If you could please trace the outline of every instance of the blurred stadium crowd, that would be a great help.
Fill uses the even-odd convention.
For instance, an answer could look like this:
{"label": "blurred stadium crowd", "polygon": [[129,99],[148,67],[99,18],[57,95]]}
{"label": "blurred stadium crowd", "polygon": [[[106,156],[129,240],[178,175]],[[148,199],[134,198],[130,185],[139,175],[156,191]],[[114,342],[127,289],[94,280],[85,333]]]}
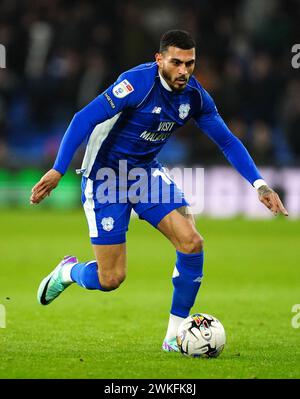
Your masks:
{"label": "blurred stadium crowd", "polygon": [[[62,136],[74,113],[80,109],[113,82],[121,72],[138,64],[153,60],[162,33],[167,30],[177,28],[188,30],[194,35],[197,43],[197,65],[194,74],[214,98],[221,114],[233,132],[244,142],[259,165],[291,166],[300,164],[300,99],[300,69],[292,69],[291,62],[293,44],[300,43],[300,2],[296,0],[233,0],[229,2],[212,0],[168,0],[160,1],[76,0],[72,1],[54,0],[2,0],[0,4],[0,43],[5,45],[7,53],[7,69],[0,69],[0,165],[15,169],[26,166],[37,166],[46,168],[52,165]],[[161,159],[169,165],[174,163],[185,165],[226,163],[223,157],[212,143],[190,122],[172,138],[161,154]],[[82,151],[79,151],[74,162],[80,165]]]}

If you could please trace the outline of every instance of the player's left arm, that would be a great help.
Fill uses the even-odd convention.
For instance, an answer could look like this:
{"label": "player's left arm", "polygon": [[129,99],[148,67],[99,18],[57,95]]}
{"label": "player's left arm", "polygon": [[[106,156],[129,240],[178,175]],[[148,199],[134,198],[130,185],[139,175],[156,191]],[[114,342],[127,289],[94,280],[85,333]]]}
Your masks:
{"label": "player's left arm", "polygon": [[284,207],[278,195],[273,189],[269,187],[260,174],[252,158],[244,145],[229,129],[218,112],[214,102],[210,95],[201,86],[202,102],[202,107],[201,112],[195,118],[195,120],[200,129],[214,141],[222,151],[225,156],[235,169],[257,189],[259,199],[274,215],[281,213],[288,217],[288,212]]}
{"label": "player's left arm", "polygon": [[277,213],[282,213],[283,215],[288,216],[288,213],[283,204],[278,194],[273,190],[265,184],[266,185],[263,185],[258,188],[258,192],[259,200],[275,215],[279,214]]}

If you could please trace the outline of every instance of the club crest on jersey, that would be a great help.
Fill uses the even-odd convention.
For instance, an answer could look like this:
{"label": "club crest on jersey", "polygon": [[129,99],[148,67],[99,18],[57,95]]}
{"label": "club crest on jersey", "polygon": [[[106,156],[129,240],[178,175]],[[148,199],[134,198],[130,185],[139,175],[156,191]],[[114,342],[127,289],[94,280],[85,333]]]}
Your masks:
{"label": "club crest on jersey", "polygon": [[134,91],[134,90],[133,86],[129,83],[129,81],[125,79],[114,87],[112,91],[113,91],[114,96],[118,98],[123,98],[127,96],[129,94]]}
{"label": "club crest on jersey", "polygon": [[114,219],[111,217],[104,217],[101,222],[102,226],[104,230],[109,232],[110,231],[113,229],[114,225]]}
{"label": "club crest on jersey", "polygon": [[185,119],[188,115],[190,110],[190,104],[186,103],[188,104],[181,104],[179,108],[179,116],[181,119]]}

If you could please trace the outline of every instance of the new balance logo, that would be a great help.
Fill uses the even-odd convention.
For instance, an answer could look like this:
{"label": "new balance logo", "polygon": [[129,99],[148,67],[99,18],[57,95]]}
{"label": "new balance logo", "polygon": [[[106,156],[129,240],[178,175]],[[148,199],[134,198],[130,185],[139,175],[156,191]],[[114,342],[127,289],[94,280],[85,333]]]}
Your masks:
{"label": "new balance logo", "polygon": [[159,114],[161,113],[161,107],[159,107],[155,106],[152,111],[152,113]]}
{"label": "new balance logo", "polygon": [[197,278],[192,281],[194,282],[199,282],[199,284],[202,280],[202,276],[201,276],[197,277]]}

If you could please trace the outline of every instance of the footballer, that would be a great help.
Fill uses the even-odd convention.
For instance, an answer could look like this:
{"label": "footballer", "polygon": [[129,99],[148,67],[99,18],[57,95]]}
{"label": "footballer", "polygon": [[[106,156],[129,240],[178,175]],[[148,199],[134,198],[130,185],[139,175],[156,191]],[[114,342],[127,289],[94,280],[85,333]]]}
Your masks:
{"label": "footballer", "polygon": [[[80,172],[82,176],[82,202],[88,224],[90,239],[96,260],[80,261],[74,256],[66,256],[50,274],[43,279],[38,289],[38,302],[43,305],[48,305],[70,285],[76,283],[88,290],[110,291],[119,287],[126,277],[126,234],[132,210],[167,237],[176,251],[176,261],[172,279],[174,288],[167,330],[162,345],[163,351],[178,351],[176,340],[177,329],[182,320],[188,316],[197,295],[203,276],[204,248],[203,238],[197,230],[188,202],[181,191],[167,174],[163,166],[157,161],[156,156],[172,134],[191,119],[218,146],[232,166],[258,191],[258,199],[274,214],[288,214],[279,197],[265,182],[249,153],[241,142],[228,128],[219,114],[212,98],[193,75],[196,57],[195,41],[187,31],[171,30],[162,35],[159,48],[154,61],[137,66],[121,74],[115,82],[84,108],[75,114],[63,137],[54,165],[32,189],[31,204],[39,204],[59,184],[79,146],[85,141],[86,149]],[[140,171],[138,180],[144,184],[142,200],[138,202],[134,193],[136,170]],[[110,171],[115,172],[114,187],[106,181]],[[119,177],[125,170],[131,178],[124,181]],[[104,187],[115,194],[104,198]]]}

